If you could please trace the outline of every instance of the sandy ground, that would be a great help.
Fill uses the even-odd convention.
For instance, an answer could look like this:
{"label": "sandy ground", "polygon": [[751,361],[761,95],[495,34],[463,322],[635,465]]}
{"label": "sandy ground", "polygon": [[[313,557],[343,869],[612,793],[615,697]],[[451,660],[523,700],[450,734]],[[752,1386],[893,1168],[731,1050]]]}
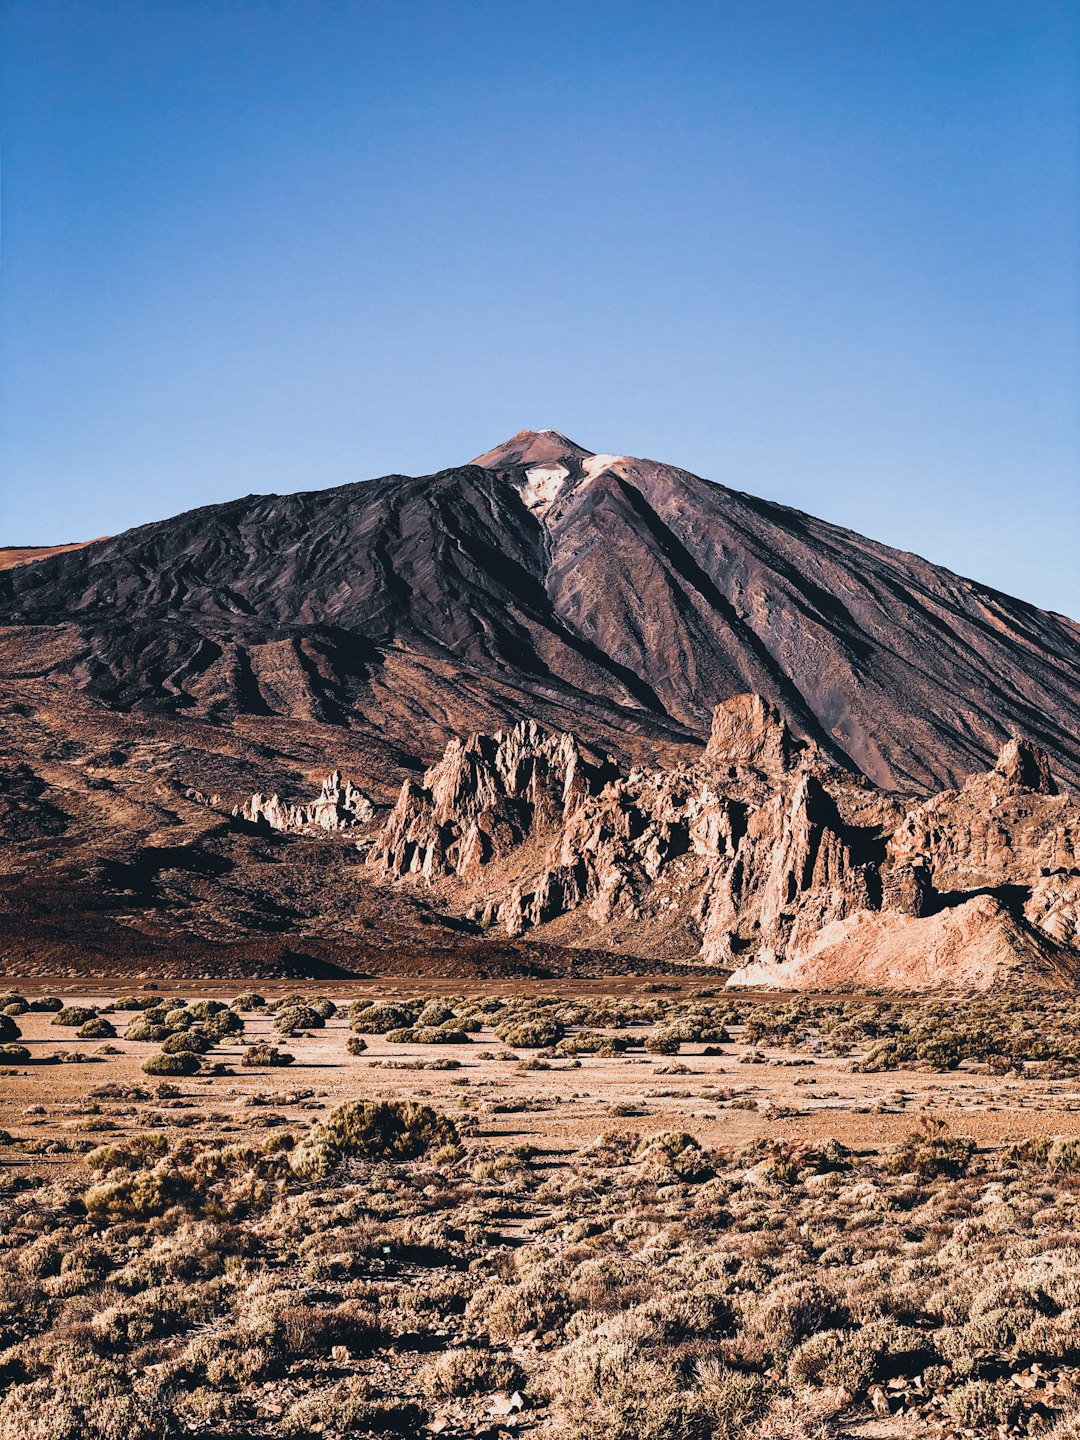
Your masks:
{"label": "sandy ground", "polygon": [[[760,1049],[766,1063],[744,1063],[751,1050],[733,1029],[733,1042],[706,1056],[701,1045],[684,1045],[678,1057],[643,1054],[547,1061],[549,1069],[521,1070],[536,1051],[512,1051],[486,1030],[464,1045],[396,1044],[368,1035],[365,1055],[348,1055],[347,1001],[357,995],[420,994],[417,984],[379,982],[339,987],[328,992],[343,1008],[322,1030],[280,1040],[267,1013],[246,1015],[243,1042],[217,1046],[209,1059],[226,1065],[226,1074],[177,1079],[180,1096],[134,1108],[102,1101],[96,1115],[88,1092],[104,1084],[137,1085],[153,1093],[160,1082],[142,1073],[141,1064],[158,1046],[119,1039],[107,1043],[79,1040],[73,1030],[52,1025],[52,1015],[32,1012],[18,1018],[23,1043],[36,1059],[61,1051],[81,1051],[85,1062],[23,1066],[0,1077],[0,1126],[16,1138],[117,1139],[150,1123],[229,1141],[283,1120],[308,1122],[315,1113],[354,1098],[407,1098],[425,1101],[458,1118],[471,1115],[480,1135],[497,1146],[527,1142],[556,1160],[614,1127],[648,1134],[668,1129],[688,1130],[706,1145],[728,1147],[771,1136],[810,1141],[834,1137],[858,1151],[875,1150],[906,1135],[924,1114],[943,1120],[951,1132],[971,1135],[981,1147],[994,1148],[1033,1134],[1080,1135],[1080,1082],[990,1077],[961,1070],[947,1074],[907,1071],[852,1074],[851,1059]],[[284,1069],[242,1069],[243,1045],[260,1041],[274,1042],[294,1055],[296,1063]],[[605,993],[602,983],[535,983],[532,994]],[[68,1165],[78,1158],[69,1154],[32,1158],[6,1148],[1,1153],[6,1165]],[[234,986],[160,987],[160,994],[232,996]],[[472,987],[468,993],[522,993],[521,981]],[[110,994],[64,991],[64,1000],[104,1005]],[[455,1069],[392,1068],[448,1059],[460,1062]],[[423,987],[423,993],[464,993],[461,984]],[[133,1014],[113,1016],[121,1036]],[[631,980],[617,988],[622,995],[641,987]]]}

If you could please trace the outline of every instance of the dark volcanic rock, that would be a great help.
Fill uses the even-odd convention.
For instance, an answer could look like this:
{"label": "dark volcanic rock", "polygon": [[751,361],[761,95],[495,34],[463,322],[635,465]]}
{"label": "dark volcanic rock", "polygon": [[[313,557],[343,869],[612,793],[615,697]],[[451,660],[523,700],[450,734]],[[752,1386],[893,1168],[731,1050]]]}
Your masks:
{"label": "dark volcanic rock", "polygon": [[1025,734],[1048,752],[1056,774],[1071,785],[1080,779],[1080,745],[1073,720],[1080,705],[1080,626],[849,532],[654,462],[591,454],[553,432],[524,432],[473,464],[417,479],[397,476],[304,495],[252,497],[207,508],[0,573],[0,672],[8,682],[43,672],[57,692],[75,686],[111,707],[151,713],[284,717],[365,730],[421,759],[437,754],[452,735],[507,728],[528,715],[626,760],[672,758],[706,737],[714,706],[734,693],[755,692],[782,714],[792,731],[889,789],[927,793],[988,763],[1011,733]]}

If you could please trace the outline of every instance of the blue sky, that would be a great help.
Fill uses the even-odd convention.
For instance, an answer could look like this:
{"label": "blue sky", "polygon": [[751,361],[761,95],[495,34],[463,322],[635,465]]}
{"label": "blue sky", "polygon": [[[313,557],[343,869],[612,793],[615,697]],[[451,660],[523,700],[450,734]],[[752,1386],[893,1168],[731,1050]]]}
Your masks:
{"label": "blue sky", "polygon": [[652,456],[825,517],[1080,618],[1080,11],[1073,2],[976,0],[574,0],[0,0],[0,122],[3,136],[2,257],[0,264],[0,543],[41,543],[93,536],[250,491],[293,490],[460,463],[523,427],[556,427],[593,449]]}

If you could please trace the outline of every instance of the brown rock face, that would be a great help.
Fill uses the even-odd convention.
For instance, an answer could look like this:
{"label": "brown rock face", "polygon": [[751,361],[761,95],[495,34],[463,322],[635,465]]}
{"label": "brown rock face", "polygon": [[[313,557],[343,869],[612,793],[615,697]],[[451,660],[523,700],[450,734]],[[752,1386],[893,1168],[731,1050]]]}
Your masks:
{"label": "brown rock face", "polygon": [[1027,741],[1014,737],[1002,748],[994,768],[996,773],[1002,776],[1016,789],[1022,791],[1028,790],[1049,795],[1057,794],[1057,787],[1051,775],[1048,757],[1045,752]]}
{"label": "brown rock face", "polygon": [[706,762],[742,769],[752,769],[771,776],[778,776],[792,767],[800,753],[808,748],[798,743],[791,734],[778,709],[755,694],[736,696],[715,708],[705,755]]}
{"label": "brown rock face", "polygon": [[618,774],[585,765],[571,737],[523,724],[509,734],[452,744],[418,787],[407,783],[382,834],[372,847],[372,861],[383,874],[455,882],[439,898],[487,925],[498,923],[513,936],[540,926],[600,945],[623,925],[652,934],[694,932],[703,963],[735,969],[731,983],[804,987],[990,985],[1011,969],[1044,980],[1080,972],[1080,954],[1074,947],[1080,924],[1080,814],[1052,785],[1044,755],[1031,745],[1007,743],[996,768],[907,810],[791,735],[777,711],[755,696],[739,695],[717,707],[706,752],[695,764]]}
{"label": "brown rock face", "polygon": [[[536,938],[628,955],[781,973],[841,925],[844,946],[903,919],[925,936],[979,898],[995,900],[971,935],[1011,923],[1014,951],[1025,935],[1071,955],[1078,929],[1077,818],[1066,791],[1080,783],[1080,626],[850,532],[653,461],[591,452],[554,431],[524,431],[467,466],[292,496],[250,496],[0,570],[0,919],[19,915],[28,955],[62,910],[72,950],[114,915],[116,935],[266,936],[372,940],[389,910],[415,928],[419,954],[439,917],[455,945],[469,926]],[[339,768],[352,782],[333,776],[313,800],[311,779]]]}

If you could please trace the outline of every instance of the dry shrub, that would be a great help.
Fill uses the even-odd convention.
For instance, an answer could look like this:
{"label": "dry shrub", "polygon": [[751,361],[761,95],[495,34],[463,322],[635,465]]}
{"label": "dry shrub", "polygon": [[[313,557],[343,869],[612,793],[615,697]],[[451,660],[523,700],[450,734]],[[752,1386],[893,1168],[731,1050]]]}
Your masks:
{"label": "dry shrub", "polygon": [[445,1351],[425,1363],[418,1376],[419,1383],[426,1394],[433,1399],[489,1393],[493,1391],[518,1389],[525,1383],[524,1373],[510,1357],[485,1349],[469,1346],[464,1346]]}
{"label": "dry shrub", "polygon": [[1054,1173],[1067,1174],[1080,1172],[1080,1139],[1069,1137],[1047,1137],[1032,1138],[1012,1145],[1005,1152],[1004,1160],[1007,1165],[1039,1167]]}
{"label": "dry shrub", "polygon": [[976,1144],[970,1137],[945,1134],[943,1122],[925,1119],[919,1127],[911,1131],[904,1141],[888,1150],[882,1158],[882,1168],[889,1174],[913,1174],[923,1180],[941,1177],[955,1178],[966,1174],[976,1152]]}
{"label": "dry shrub", "polygon": [[246,1047],[242,1060],[242,1066],[249,1068],[269,1068],[286,1067],[294,1062],[293,1055],[267,1043],[263,1042]]}
{"label": "dry shrub", "polygon": [[392,1432],[415,1435],[424,1419],[424,1412],[415,1403],[374,1399],[370,1382],[357,1376],[345,1379],[332,1386],[310,1391],[295,1402],[282,1420],[282,1431],[285,1435],[305,1437],[317,1432]]}
{"label": "dry shrub", "polygon": [[964,1429],[985,1429],[1010,1422],[1018,1408],[1018,1394],[1014,1387],[1002,1381],[973,1380],[957,1388],[946,1399],[944,1409]]}
{"label": "dry shrub", "polygon": [[339,1107],[323,1122],[316,1124],[290,1155],[290,1167],[294,1175],[303,1180],[324,1179],[342,1159],[356,1158],[370,1160],[408,1160],[437,1149],[458,1144],[458,1133],[452,1122],[429,1107],[411,1102],[377,1102],[355,1101]]}
{"label": "dry shrub", "polygon": [[72,1351],[57,1358],[50,1374],[30,1383],[11,1386],[0,1401],[0,1440],[134,1440],[168,1440],[179,1432],[175,1419],[159,1402],[139,1396],[125,1371],[89,1352]]}

